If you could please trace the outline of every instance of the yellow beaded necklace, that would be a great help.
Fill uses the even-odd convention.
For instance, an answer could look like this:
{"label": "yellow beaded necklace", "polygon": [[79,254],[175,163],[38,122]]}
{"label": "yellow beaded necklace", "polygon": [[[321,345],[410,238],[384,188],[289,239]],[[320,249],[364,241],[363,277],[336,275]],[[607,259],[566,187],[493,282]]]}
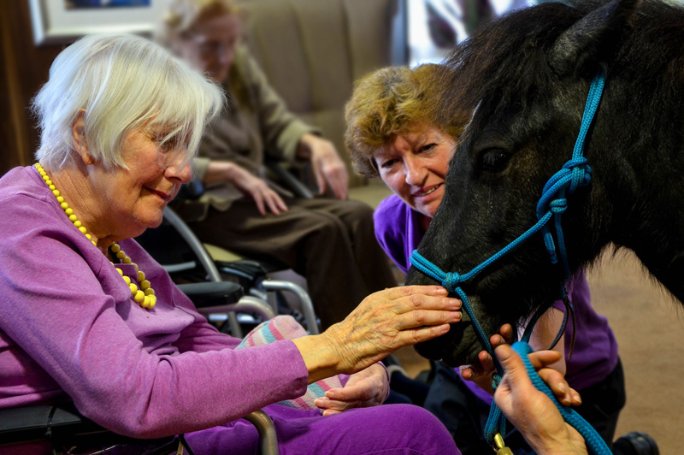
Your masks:
{"label": "yellow beaded necklace", "polygon": [[[123,269],[119,267],[115,267],[118,272],[129,287],[133,299],[144,309],[151,310],[156,304],[156,297],[155,292],[150,283],[146,278],[144,272],[138,268],[137,264],[133,263],[130,258],[121,248],[117,243],[113,243],[109,248],[110,253],[118,259],[121,263],[133,265],[136,271],[136,280],[138,284],[134,283],[132,278],[124,274]],[[74,213],[73,209],[69,205],[61,195],[60,191],[56,188],[49,176],[39,162],[33,165],[51,191],[69,219],[73,223],[75,227],[89,239],[93,245],[97,246],[97,242],[93,238]]]}

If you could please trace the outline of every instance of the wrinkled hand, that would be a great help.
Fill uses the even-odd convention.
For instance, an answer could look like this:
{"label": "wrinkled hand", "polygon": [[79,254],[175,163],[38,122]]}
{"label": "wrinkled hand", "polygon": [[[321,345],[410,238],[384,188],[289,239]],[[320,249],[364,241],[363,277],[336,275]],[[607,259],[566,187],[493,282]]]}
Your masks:
{"label": "wrinkled hand", "polygon": [[325,397],[319,398],[315,401],[316,406],[323,410],[323,415],[326,416],[336,414],[352,408],[367,407],[378,405],[384,401],[389,391],[389,382],[386,371],[384,367],[376,363],[367,368],[356,373],[350,376],[348,381],[343,388],[334,388],[327,391]]}
{"label": "wrinkled hand", "polygon": [[[546,395],[535,388],[528,376],[521,358],[510,346],[504,344],[496,347],[495,352],[505,372],[504,376],[494,395],[495,402],[513,425],[514,425],[538,454],[586,454],[587,450],[583,439],[579,433],[565,422],[553,403]],[[579,394],[570,388],[559,372],[545,367],[558,359],[560,354],[554,351],[538,351],[529,356],[532,364],[538,370],[541,377],[552,389],[557,396],[562,389],[560,401],[565,404],[579,404]]]}
{"label": "wrinkled hand", "polygon": [[333,325],[321,334],[304,336],[292,340],[299,351],[308,373],[309,383],[340,373],[355,373],[379,361],[395,350],[404,346],[416,344],[445,334],[449,331],[450,325],[461,320],[461,300],[448,297],[448,292],[442,286],[404,286],[386,289],[369,295],[342,321]]}
{"label": "wrinkled hand", "polygon": [[287,211],[288,207],[279,194],[272,189],[264,180],[254,175],[248,171],[234,164],[234,169],[232,169],[232,182],[240,191],[249,196],[254,200],[261,215],[265,215],[267,210],[276,215]]}
{"label": "wrinkled hand", "polygon": [[306,148],[309,159],[310,160],[318,189],[321,194],[329,187],[337,199],[346,199],[348,196],[348,189],[349,177],[347,169],[344,163],[337,152],[332,142],[312,134],[305,134],[300,141],[302,146]]}
{"label": "wrinkled hand", "polygon": [[379,361],[390,353],[401,347],[428,340],[447,333],[450,324],[461,320],[461,300],[448,297],[447,291],[439,286],[403,286],[383,290],[369,295],[341,322],[333,325],[322,334],[324,341],[336,351],[338,372],[356,372]]}

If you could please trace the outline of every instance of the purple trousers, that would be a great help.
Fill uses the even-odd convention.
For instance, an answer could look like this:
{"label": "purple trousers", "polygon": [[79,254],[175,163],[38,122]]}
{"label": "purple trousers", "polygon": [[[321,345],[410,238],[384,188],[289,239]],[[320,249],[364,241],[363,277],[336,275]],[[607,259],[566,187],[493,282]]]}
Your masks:
{"label": "purple trousers", "polygon": [[[417,406],[400,404],[393,404],[351,410],[332,416],[322,417],[318,410],[302,410],[279,405],[270,405],[263,409],[274,421],[278,438],[280,454],[323,455],[333,454],[348,455],[378,454],[387,455],[441,455],[460,454],[452,438],[444,426],[429,412]],[[220,454],[258,454],[258,436],[255,428],[248,422],[242,419],[226,425],[187,434],[186,439],[196,455]]]}

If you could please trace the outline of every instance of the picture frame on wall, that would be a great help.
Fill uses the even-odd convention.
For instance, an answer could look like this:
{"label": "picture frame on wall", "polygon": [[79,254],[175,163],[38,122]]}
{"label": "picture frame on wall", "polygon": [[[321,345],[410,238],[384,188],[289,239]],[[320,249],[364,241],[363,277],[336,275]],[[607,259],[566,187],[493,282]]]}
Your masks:
{"label": "picture frame on wall", "polygon": [[34,39],[36,45],[67,43],[87,34],[98,33],[128,33],[151,34],[157,22],[159,22],[170,0],[29,0]]}

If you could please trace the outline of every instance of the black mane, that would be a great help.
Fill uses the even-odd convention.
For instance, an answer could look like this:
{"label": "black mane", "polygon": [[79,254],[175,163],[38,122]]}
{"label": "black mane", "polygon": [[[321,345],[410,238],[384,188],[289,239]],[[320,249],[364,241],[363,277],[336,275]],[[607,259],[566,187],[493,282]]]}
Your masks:
{"label": "black mane", "polygon": [[[659,0],[644,0],[629,20],[632,30],[619,29],[611,30],[606,34],[599,50],[585,52],[586,61],[578,63],[576,72],[571,74],[557,74],[550,65],[549,52],[559,36],[573,24],[602,3],[594,1],[577,2],[572,6],[562,3],[548,3],[511,13],[481,28],[474,36],[457,47],[445,63],[453,72],[444,82],[447,88],[440,111],[451,118],[460,105],[474,106],[485,96],[495,94],[503,97],[502,104],[513,102],[521,103],[548,92],[554,78],[565,76],[590,80],[600,67],[608,67],[610,73],[620,73],[633,78],[635,84],[649,84],[656,80],[682,78],[681,69],[684,62],[680,48],[684,41],[684,13],[682,8]],[[673,96],[675,87],[671,87]]]}

